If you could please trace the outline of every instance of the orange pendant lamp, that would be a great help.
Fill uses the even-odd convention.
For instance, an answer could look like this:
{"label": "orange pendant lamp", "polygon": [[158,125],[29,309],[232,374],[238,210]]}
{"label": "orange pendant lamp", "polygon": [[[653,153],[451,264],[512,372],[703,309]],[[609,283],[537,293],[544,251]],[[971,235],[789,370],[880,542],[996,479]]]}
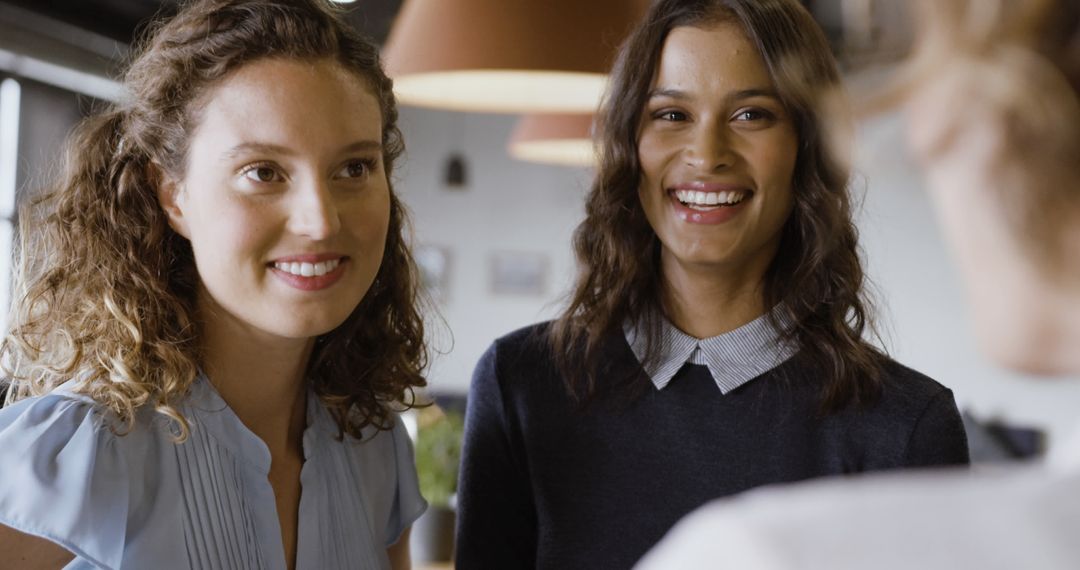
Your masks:
{"label": "orange pendant lamp", "polygon": [[649,0],[405,0],[383,50],[386,66],[400,101],[411,105],[471,112],[527,113],[588,113],[597,108],[617,47],[648,7]]}
{"label": "orange pendant lamp", "polygon": [[531,162],[567,166],[592,166],[597,162],[592,139],[593,114],[566,114],[552,115],[530,114],[519,119],[512,134],[508,147],[509,154],[516,159]]}

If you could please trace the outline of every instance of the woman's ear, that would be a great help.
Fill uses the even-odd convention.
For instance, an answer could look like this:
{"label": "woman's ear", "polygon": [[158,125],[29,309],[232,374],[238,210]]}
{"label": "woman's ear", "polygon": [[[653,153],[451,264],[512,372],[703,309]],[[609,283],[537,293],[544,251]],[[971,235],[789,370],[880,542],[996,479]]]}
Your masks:
{"label": "woman's ear", "polygon": [[183,208],[183,191],[182,184],[169,175],[159,175],[159,182],[157,186],[157,194],[159,203],[166,215],[171,228],[179,234],[190,240],[190,237]]}

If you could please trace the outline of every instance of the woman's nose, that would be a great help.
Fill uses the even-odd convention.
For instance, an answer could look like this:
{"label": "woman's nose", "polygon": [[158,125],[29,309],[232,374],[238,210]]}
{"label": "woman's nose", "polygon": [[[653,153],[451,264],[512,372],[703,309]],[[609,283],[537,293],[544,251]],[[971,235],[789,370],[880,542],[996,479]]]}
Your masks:
{"label": "woman's nose", "polygon": [[327,182],[309,182],[296,189],[296,199],[290,201],[289,224],[289,229],[292,233],[306,237],[314,241],[321,241],[330,238],[340,230],[341,224],[338,208],[333,194]]}
{"label": "woman's nose", "polygon": [[700,171],[713,171],[730,166],[734,161],[734,152],[729,140],[730,135],[724,125],[712,125],[703,123],[698,126],[691,135],[684,150],[684,158],[688,166]]}

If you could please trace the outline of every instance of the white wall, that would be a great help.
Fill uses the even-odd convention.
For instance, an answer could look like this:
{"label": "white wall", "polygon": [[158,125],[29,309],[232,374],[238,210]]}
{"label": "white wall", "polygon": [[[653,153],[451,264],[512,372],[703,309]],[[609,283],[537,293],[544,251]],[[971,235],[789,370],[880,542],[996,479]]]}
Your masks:
{"label": "white wall", "polygon": [[[456,341],[450,354],[436,358],[430,379],[434,390],[465,391],[476,359],[494,338],[518,327],[552,316],[575,268],[569,245],[571,231],[580,219],[590,171],[534,165],[511,160],[503,149],[515,118],[504,116],[458,114],[403,108],[402,125],[409,151],[399,174],[398,190],[413,211],[417,241],[450,247],[452,254],[448,300],[442,311]],[[981,417],[997,416],[1008,421],[1049,429],[1052,445],[1072,426],[1080,400],[1080,382],[1025,379],[994,367],[974,347],[962,294],[923,193],[919,176],[905,153],[902,128],[895,116],[864,124],[859,146],[856,187],[866,194],[859,220],[869,273],[883,302],[882,324],[889,349],[895,358],[953,388],[961,408],[971,410]],[[497,250],[545,252],[551,257],[551,278],[546,295],[534,298],[490,297],[486,256]],[[465,192],[446,191],[442,183],[443,162],[454,149],[463,151],[469,162],[470,185]]]}
{"label": "white wall", "polygon": [[[435,356],[429,379],[433,390],[465,392],[475,363],[495,338],[533,322],[554,317],[575,270],[569,237],[583,215],[583,200],[591,174],[585,169],[543,166],[512,160],[504,148],[517,117],[497,115],[461,114],[404,107],[400,122],[408,149],[400,167],[395,187],[412,212],[416,242],[446,247],[450,252],[449,284],[441,311],[454,338],[451,352]],[[545,294],[537,296],[497,296],[490,294],[489,255],[502,251],[546,254],[549,260]],[[446,159],[453,150],[463,153],[468,165],[468,185],[463,189],[447,189],[442,179]],[[436,348],[451,349],[449,335],[436,336]]]}

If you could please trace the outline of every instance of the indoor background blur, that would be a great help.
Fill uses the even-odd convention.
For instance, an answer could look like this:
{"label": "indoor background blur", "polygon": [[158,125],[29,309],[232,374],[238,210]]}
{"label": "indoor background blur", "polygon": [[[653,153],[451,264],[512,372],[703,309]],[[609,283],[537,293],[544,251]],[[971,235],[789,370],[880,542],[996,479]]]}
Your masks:
{"label": "indoor background blur", "polygon": [[[445,324],[432,318],[436,354],[429,378],[433,393],[465,394],[474,364],[492,339],[532,322],[553,317],[575,270],[569,238],[580,218],[592,171],[587,164],[555,165],[512,158],[507,146],[519,124],[519,114],[450,111],[402,104],[400,120],[408,151],[396,175],[396,188],[412,212],[419,261]],[[1050,380],[1031,384],[988,363],[975,349],[957,279],[938,233],[916,171],[905,151],[903,127],[894,115],[861,122],[857,144],[855,190],[863,199],[859,219],[863,248],[882,311],[881,327],[886,346],[895,358],[951,387],[961,408],[978,418],[1046,430],[1050,447],[1074,424],[1074,411],[1066,404],[1080,396],[1080,384]],[[155,13],[175,11],[173,0],[0,0],[0,302],[6,308],[9,299],[11,235],[17,223],[16,205],[44,183],[55,169],[64,135],[80,117],[123,93],[113,79],[135,35]],[[883,82],[911,39],[903,0],[805,0],[832,41],[851,84],[860,89]],[[352,24],[381,43],[386,42],[403,3],[399,0],[361,0],[343,5]],[[472,17],[471,36],[486,36],[513,3],[489,0],[495,11]],[[550,43],[564,41],[556,29]],[[460,0],[464,4],[483,5],[481,0]],[[542,52],[548,45],[525,46]],[[570,12],[567,21],[581,17]]]}

